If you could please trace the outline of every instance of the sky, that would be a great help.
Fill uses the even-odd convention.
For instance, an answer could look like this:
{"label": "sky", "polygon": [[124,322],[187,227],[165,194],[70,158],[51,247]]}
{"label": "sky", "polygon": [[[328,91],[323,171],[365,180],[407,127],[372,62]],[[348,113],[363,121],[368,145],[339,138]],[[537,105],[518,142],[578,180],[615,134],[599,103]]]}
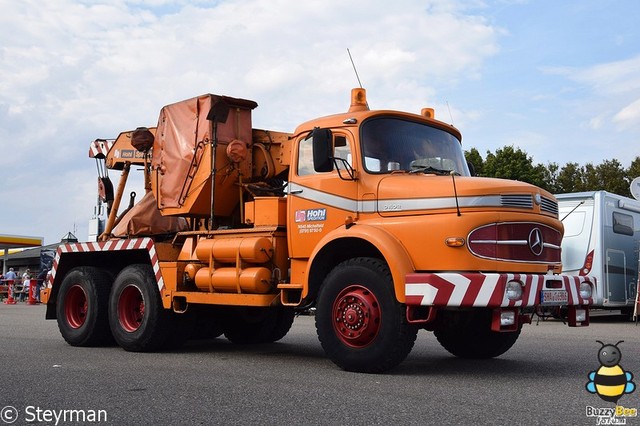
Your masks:
{"label": "sky", "polygon": [[[53,245],[69,232],[86,241],[97,192],[96,162],[88,157],[89,143],[97,138],[114,138],[122,131],[157,124],[158,112],[165,105],[207,93],[250,99],[260,104],[253,114],[253,127],[290,132],[300,123],[316,117],[347,111],[351,88],[359,86],[346,49],[350,50],[372,109],[395,109],[417,112],[424,107],[435,107],[437,118],[457,126],[463,134],[463,149],[476,148],[483,156],[507,145],[523,149],[536,164],[597,163],[615,158],[626,168],[640,153],[640,7],[637,0],[393,0],[216,0],[136,0],[80,1],[0,0],[0,234],[38,236]],[[117,183],[118,171],[109,175]]]}

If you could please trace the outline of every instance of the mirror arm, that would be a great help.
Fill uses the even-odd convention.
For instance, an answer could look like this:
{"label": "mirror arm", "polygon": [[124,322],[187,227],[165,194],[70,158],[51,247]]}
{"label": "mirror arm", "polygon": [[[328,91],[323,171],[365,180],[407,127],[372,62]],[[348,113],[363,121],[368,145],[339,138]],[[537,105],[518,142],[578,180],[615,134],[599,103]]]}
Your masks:
{"label": "mirror arm", "polygon": [[[331,157],[332,160],[340,178],[343,180],[348,181],[348,180],[355,181],[357,180],[356,176],[356,172],[346,159],[338,157]],[[349,178],[346,178],[342,175],[341,170],[338,166],[338,161],[342,162],[344,166],[346,172],[349,176]]]}

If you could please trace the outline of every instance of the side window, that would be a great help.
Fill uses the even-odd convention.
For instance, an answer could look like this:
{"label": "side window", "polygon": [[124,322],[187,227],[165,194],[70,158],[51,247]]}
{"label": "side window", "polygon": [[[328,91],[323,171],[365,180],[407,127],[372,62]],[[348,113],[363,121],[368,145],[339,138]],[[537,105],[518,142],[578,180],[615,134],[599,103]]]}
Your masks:
{"label": "side window", "polygon": [[312,144],[313,140],[310,136],[310,138],[301,140],[299,145],[297,171],[299,176],[304,176],[309,175],[316,174],[313,165],[313,157]]}
{"label": "side window", "polygon": [[334,158],[340,158],[346,161],[336,161],[336,165],[338,169],[342,170],[346,170],[345,162],[352,165],[352,159],[351,148],[348,141],[346,137],[338,135],[334,139]]}
{"label": "side window", "polygon": [[617,212],[613,212],[613,229],[614,233],[632,236],[634,235],[634,228],[633,217],[629,215],[624,214]]}
{"label": "side window", "polygon": [[[314,169],[313,164],[312,138],[300,140],[300,143],[298,153],[297,172],[299,176],[304,176],[318,174]],[[346,136],[336,135],[334,137],[334,158],[342,159],[351,165],[352,161],[352,153],[350,144]],[[341,171],[346,169],[344,161],[339,160],[334,162]]]}

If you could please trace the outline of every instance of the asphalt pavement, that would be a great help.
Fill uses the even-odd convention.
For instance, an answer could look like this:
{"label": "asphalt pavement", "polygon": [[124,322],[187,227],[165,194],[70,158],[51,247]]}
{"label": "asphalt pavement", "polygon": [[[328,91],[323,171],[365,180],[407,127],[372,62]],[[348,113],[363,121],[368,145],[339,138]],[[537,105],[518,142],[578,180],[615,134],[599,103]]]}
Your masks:
{"label": "asphalt pavement", "polygon": [[118,425],[391,425],[485,425],[598,425],[610,420],[640,425],[640,418],[631,416],[640,406],[640,390],[620,396],[618,405],[627,408],[628,417],[609,417],[610,412],[595,409],[615,409],[615,405],[586,390],[589,373],[602,367],[597,357],[601,346],[596,340],[618,345],[622,355],[619,366],[636,376],[632,381],[640,384],[640,326],[610,318],[598,318],[587,328],[570,328],[558,321],[545,321],[525,326],[519,340],[510,351],[496,359],[476,361],[455,358],[442,349],[431,332],[420,331],[414,350],[400,366],[387,373],[373,375],[344,372],[325,358],[315,333],[314,316],[299,316],[287,336],[278,343],[252,346],[236,346],[223,338],[190,342],[178,351],[155,353],[129,353],[118,347],[78,348],[67,345],[58,332],[56,322],[44,320],[44,306],[0,304],[0,358],[4,370],[0,376],[0,424],[35,425],[113,424]]}

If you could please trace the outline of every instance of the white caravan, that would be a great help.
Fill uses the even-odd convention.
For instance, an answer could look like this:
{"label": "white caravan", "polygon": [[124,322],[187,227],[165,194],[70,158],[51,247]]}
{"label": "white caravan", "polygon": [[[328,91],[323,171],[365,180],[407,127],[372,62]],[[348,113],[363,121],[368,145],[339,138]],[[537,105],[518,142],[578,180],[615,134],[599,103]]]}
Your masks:
{"label": "white caravan", "polygon": [[562,254],[563,272],[572,275],[593,275],[597,280],[594,296],[594,306],[609,309],[620,309],[629,316],[633,315],[638,279],[640,231],[640,201],[603,191],[556,194],[559,205],[559,215],[564,225],[565,230],[562,242]]}

